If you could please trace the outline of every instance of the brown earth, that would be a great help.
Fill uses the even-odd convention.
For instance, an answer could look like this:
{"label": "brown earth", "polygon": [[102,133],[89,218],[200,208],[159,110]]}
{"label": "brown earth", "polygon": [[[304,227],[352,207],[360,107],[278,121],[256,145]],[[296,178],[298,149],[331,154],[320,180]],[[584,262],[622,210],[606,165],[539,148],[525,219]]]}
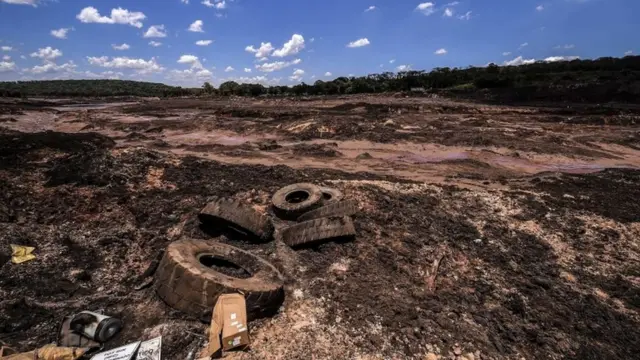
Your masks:
{"label": "brown earth", "polygon": [[[211,240],[211,233],[200,227],[196,215],[213,196],[229,196],[267,212],[270,197],[279,187],[296,182],[312,182],[338,188],[363,208],[355,218],[356,240],[294,251],[278,241],[256,245],[234,237],[219,239],[262,256],[279,268],[286,278],[286,300],[277,316],[251,323],[252,350],[231,355],[239,359],[337,359],[422,359],[431,353],[454,359],[470,353],[474,359],[632,359],[640,355],[640,202],[640,142],[640,118],[632,108],[599,106],[515,107],[482,105],[437,99],[355,96],[343,98],[311,98],[306,101],[251,99],[177,99],[72,109],[42,101],[29,104],[4,102],[0,105],[0,341],[25,351],[52,341],[62,317],[80,310],[102,310],[125,321],[125,329],[108,347],[161,335],[166,359],[183,359],[205,333],[207,326],[166,306],[150,288],[134,291],[148,265],[169,242],[184,236]],[[17,266],[9,262],[11,243],[35,246],[37,260]],[[434,278],[432,262],[442,258]]]}

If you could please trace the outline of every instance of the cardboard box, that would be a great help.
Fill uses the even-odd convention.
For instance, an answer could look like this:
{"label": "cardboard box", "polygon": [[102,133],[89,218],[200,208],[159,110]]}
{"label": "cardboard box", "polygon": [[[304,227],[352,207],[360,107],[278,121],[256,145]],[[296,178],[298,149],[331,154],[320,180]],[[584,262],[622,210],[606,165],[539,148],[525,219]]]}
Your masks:
{"label": "cardboard box", "polygon": [[219,297],[214,307],[210,330],[209,343],[208,347],[204,350],[201,356],[206,358],[210,358],[221,354],[221,350],[227,351],[233,349],[244,348],[248,346],[250,342],[248,333],[248,329],[245,297],[241,294],[226,294]]}

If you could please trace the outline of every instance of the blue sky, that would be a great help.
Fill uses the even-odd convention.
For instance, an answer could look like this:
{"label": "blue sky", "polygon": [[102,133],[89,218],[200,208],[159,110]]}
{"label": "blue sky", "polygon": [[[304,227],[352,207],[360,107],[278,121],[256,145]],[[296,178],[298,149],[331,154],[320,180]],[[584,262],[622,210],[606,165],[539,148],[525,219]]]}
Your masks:
{"label": "blue sky", "polygon": [[640,0],[470,0],[448,1],[370,0],[327,0],[321,1],[277,0],[0,0],[0,81],[9,80],[112,78],[152,81],[184,86],[199,86],[206,80],[217,85],[227,80],[276,84],[312,83],[319,79],[328,80],[338,77],[408,69],[429,70],[435,67],[483,66],[490,62],[515,65],[539,60],[556,61],[575,58],[619,57],[638,52]]}

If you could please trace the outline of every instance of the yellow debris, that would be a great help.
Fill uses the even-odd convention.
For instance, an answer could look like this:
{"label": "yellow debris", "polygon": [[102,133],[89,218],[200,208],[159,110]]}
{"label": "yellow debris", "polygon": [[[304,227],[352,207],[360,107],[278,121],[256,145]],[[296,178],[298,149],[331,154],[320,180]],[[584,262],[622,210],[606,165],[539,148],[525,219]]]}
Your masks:
{"label": "yellow debris", "polygon": [[18,264],[33,260],[37,257],[31,253],[36,249],[33,247],[25,246],[10,244],[12,251],[12,261],[14,264]]}
{"label": "yellow debris", "polygon": [[0,360],[77,360],[90,349],[85,348],[59,347],[52,344],[44,346],[41,348],[33,351],[1,357]]}

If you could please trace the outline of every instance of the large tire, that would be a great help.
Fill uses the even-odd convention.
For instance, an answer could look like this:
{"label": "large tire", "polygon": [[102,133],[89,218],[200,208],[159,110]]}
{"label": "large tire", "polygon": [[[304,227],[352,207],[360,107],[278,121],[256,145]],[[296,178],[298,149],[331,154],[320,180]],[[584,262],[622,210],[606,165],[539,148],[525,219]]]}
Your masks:
{"label": "large tire", "polygon": [[323,197],[322,204],[324,205],[328,205],[337,202],[341,201],[344,197],[343,193],[339,190],[334,188],[326,187],[320,187],[320,189],[322,193],[322,199]]}
{"label": "large tire", "polygon": [[272,198],[272,202],[275,214],[284,219],[294,220],[304,213],[314,209],[322,205],[322,192],[318,186],[308,183],[299,183],[283,187],[274,194]]}
{"label": "large tire", "polygon": [[[156,284],[156,291],[160,298],[171,307],[192,315],[204,321],[209,321],[212,310],[219,296],[228,293],[244,293],[249,320],[272,315],[276,313],[284,300],[283,278],[276,268],[264,260],[250,253],[226,244],[209,241],[186,239],[169,244],[157,271]],[[227,261],[236,265],[241,270],[250,274],[248,278],[241,278],[230,276],[214,270],[204,264],[211,259]]]}
{"label": "large tire", "polygon": [[300,222],[327,217],[337,217],[350,216],[355,214],[358,210],[358,205],[357,201],[353,200],[346,200],[344,201],[334,202],[316,209],[308,212],[300,216],[296,221]]}
{"label": "large tire", "polygon": [[351,217],[332,217],[330,218],[322,218],[303,222],[286,228],[282,230],[282,241],[291,247],[297,247],[314,245],[337,238],[351,237],[355,236],[355,229]]}
{"label": "large tire", "polygon": [[228,226],[255,239],[255,240],[265,242],[270,240],[273,234],[273,226],[269,218],[265,215],[259,213],[250,207],[240,204],[239,202],[227,199],[218,199],[211,202],[200,212],[199,217],[200,221],[204,224],[211,225],[219,225]]}

